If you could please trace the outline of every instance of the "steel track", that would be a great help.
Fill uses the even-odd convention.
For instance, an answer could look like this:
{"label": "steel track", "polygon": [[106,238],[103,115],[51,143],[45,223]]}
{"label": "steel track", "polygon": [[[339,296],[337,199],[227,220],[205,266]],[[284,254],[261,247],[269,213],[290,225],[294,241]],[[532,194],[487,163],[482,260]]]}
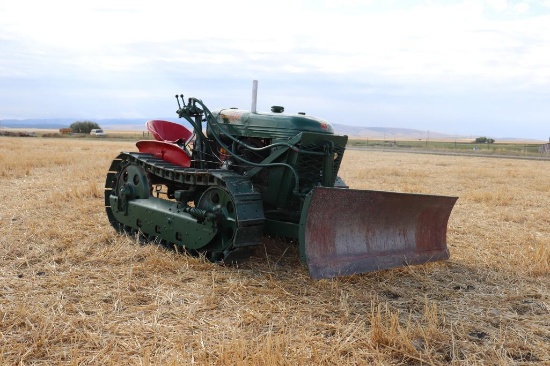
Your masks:
{"label": "steel track", "polygon": [[[111,206],[111,196],[120,195],[119,178],[124,169],[130,166],[141,167],[147,174],[152,195],[154,194],[152,186],[156,184],[165,185],[169,191],[186,190],[194,190],[196,193],[187,199],[199,203],[201,194],[211,187],[219,187],[229,194],[231,199],[234,204],[236,223],[233,223],[235,232],[229,243],[213,243],[216,239],[199,244],[200,249],[188,251],[194,253],[204,253],[210,260],[229,262],[249,256],[249,248],[260,243],[263,232],[264,218],[261,194],[255,191],[249,179],[236,173],[222,169],[205,169],[185,168],[162,160],[150,154],[131,152],[122,152],[112,163],[106,178],[105,189],[105,207],[108,218],[111,224],[119,233],[134,234],[139,234],[141,238],[169,246],[176,246],[186,250],[186,237],[177,240],[163,237],[150,232],[143,232],[140,227],[124,224],[117,219],[117,215]],[[212,253],[212,247],[222,245],[223,252],[218,248],[216,253]],[[220,222],[219,227],[224,226],[226,222]],[[159,222],[158,225],[163,225],[167,222]],[[183,206],[188,202],[181,202]]]}

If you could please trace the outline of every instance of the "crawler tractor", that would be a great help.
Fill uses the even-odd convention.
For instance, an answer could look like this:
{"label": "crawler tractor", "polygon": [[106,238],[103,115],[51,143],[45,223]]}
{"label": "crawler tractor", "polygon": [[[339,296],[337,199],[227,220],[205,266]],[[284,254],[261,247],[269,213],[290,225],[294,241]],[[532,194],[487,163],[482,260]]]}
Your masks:
{"label": "crawler tractor", "polygon": [[177,247],[189,253],[205,255],[210,261],[228,263],[246,259],[266,235],[293,239],[298,243],[301,259],[313,278],[327,278],[447,259],[446,233],[449,216],[457,198],[453,197],[350,189],[338,175],[348,137],[336,135],[330,122],[303,113],[286,114],[283,107],[273,106],[270,113],[257,113],[254,91],[251,111],[230,108],[212,111],[199,99],[176,96],[179,108],[176,113],[193,127],[192,131],[177,123],[159,120],[147,121],[147,127],[156,140],[137,141],[138,152],[122,152],[112,163],[106,178],[105,203],[108,220],[117,231],[140,235],[149,240]]}

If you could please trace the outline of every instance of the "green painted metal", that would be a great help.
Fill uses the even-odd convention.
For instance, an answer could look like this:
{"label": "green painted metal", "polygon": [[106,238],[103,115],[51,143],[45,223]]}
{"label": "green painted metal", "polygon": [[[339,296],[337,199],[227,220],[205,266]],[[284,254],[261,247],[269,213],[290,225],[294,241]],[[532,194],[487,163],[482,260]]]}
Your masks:
{"label": "green painted metal", "polygon": [[[212,115],[227,133],[236,136],[277,139],[289,139],[302,132],[312,132],[326,134],[334,134],[334,130],[331,123],[320,118],[303,114],[269,113],[253,113],[248,111],[237,109],[224,109],[217,111],[213,111]],[[207,135],[210,136],[217,132],[210,123],[207,127]]]}
{"label": "green painted metal", "polygon": [[[203,247],[205,242],[211,242],[219,231],[212,219],[200,222],[192,215],[185,213],[177,203],[153,197],[147,199],[133,199],[125,204],[122,211],[115,209],[113,213],[119,222],[130,227],[134,227],[147,234],[188,249],[199,249]],[[111,196],[111,207],[117,207],[121,200],[118,196]]]}
{"label": "green painted metal", "polygon": [[[292,222],[278,220],[272,219],[266,219],[265,224],[265,232],[270,235],[276,237],[298,239],[299,237],[299,231],[300,229],[299,224]],[[283,219],[287,219],[284,216]]]}

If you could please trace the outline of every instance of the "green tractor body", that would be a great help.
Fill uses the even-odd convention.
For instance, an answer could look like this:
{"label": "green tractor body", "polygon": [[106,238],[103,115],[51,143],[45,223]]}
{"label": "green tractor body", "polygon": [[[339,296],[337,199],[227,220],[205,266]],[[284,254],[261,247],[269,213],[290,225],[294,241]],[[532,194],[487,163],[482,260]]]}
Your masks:
{"label": "green tractor body", "polygon": [[366,272],[445,259],[449,256],[446,243],[447,222],[457,197],[452,197],[350,189],[338,176],[348,137],[336,135],[330,122],[303,113],[285,114],[282,107],[272,107],[272,113],[259,113],[235,109],[224,109],[211,112],[199,99],[191,98],[185,103],[182,94],[177,114],[194,127],[192,132],[177,124],[165,121],[149,121],[147,125],[157,140],[137,142],[138,152],[123,152],[112,163],[106,181],[105,205],[109,220],[117,230],[142,235],[151,240],[177,246],[191,253],[202,253],[213,261],[232,262],[246,258],[265,235],[295,239],[299,244],[301,258],[313,278],[325,278]]}

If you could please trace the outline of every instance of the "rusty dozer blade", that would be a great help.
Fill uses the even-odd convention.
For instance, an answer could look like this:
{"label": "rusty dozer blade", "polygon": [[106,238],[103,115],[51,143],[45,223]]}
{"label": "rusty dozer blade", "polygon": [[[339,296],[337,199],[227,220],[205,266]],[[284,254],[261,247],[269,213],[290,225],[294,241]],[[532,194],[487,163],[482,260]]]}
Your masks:
{"label": "rusty dozer blade", "polygon": [[307,196],[301,217],[299,237],[301,258],[307,265],[310,275],[314,278],[329,278],[447,259],[449,255],[446,243],[447,222],[457,197],[440,196],[379,191],[344,189],[317,187]]}

